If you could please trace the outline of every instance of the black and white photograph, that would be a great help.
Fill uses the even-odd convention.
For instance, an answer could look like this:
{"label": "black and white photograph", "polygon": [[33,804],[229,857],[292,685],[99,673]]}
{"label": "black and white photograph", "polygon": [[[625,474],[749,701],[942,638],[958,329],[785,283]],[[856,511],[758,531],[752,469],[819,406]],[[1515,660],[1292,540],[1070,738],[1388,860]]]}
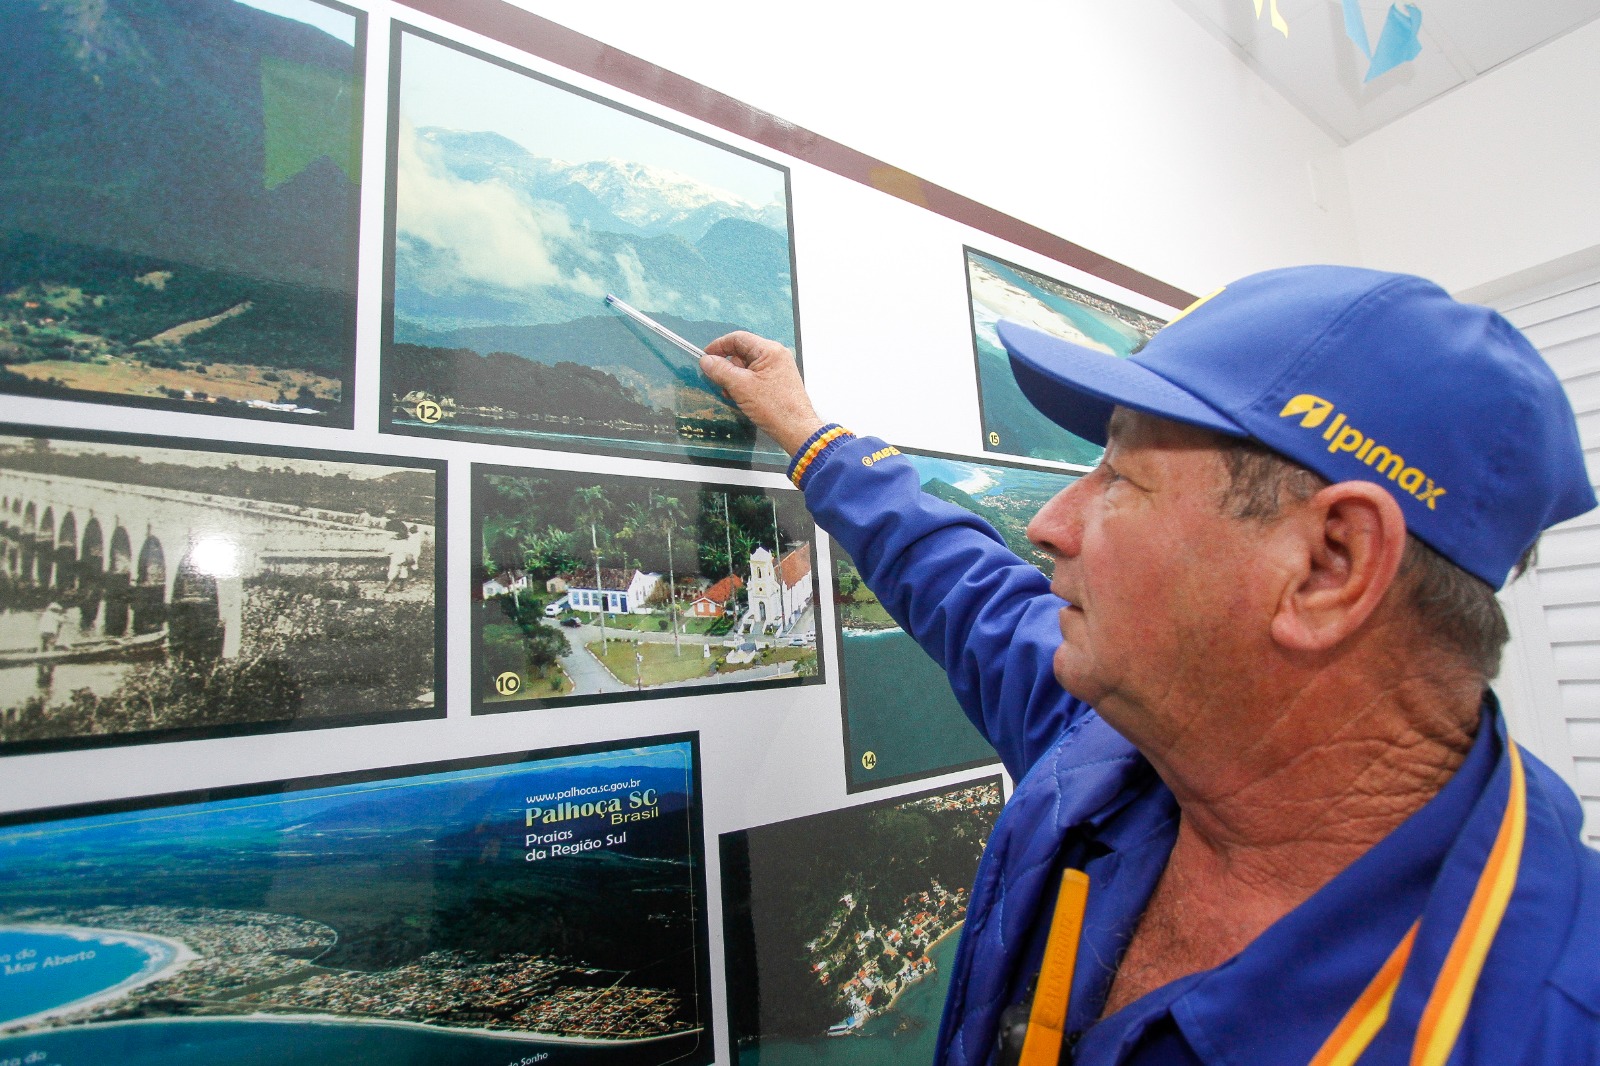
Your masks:
{"label": "black and white photograph", "polygon": [[178,449],[151,439],[0,426],[0,751],[442,716],[442,659],[435,642],[442,629],[436,590],[442,583],[443,463],[327,453]]}

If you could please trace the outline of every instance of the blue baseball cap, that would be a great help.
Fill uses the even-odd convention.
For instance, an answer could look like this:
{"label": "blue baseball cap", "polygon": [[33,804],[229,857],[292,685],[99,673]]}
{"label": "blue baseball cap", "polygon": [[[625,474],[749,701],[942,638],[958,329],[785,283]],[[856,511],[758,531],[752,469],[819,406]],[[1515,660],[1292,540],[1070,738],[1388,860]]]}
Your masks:
{"label": "blue baseball cap", "polygon": [[1130,358],[1121,359],[1006,320],[997,327],[1022,392],[1047,417],[1079,436],[1103,446],[1111,410],[1118,405],[1258,442],[1334,482],[1359,479],[1381,485],[1400,503],[1409,531],[1461,567],[1499,589],[1518,560],[1546,528],[1596,507],[1571,406],[1554,372],[1522,334],[1489,308],[1456,302],[1438,285],[1418,277],[1336,266],[1308,266],[1269,271],[1244,278],[1191,305]]}

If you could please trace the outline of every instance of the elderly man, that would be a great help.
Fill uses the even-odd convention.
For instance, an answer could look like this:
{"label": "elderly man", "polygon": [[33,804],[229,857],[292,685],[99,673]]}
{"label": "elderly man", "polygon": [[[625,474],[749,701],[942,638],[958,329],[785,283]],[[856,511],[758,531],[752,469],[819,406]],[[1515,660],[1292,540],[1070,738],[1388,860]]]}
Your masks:
{"label": "elderly man", "polygon": [[[887,608],[948,671],[957,696],[1018,783],[978,871],[940,1035],[939,1062],[967,1066],[1012,1059],[1042,1024],[1060,1031],[1045,1060],[1078,1063],[1600,1063],[1600,857],[1579,843],[1580,808],[1569,787],[1510,741],[1489,688],[1507,632],[1494,595],[1548,526],[1594,507],[1573,416],[1556,378],[1524,338],[1492,311],[1460,304],[1423,279],[1346,268],[1307,267],[1250,276],[1197,303],[1125,361],[1004,322],[1000,332],[1025,395],[1056,423],[1107,447],[1101,464],[1041,509],[1028,533],[1055,560],[1053,581],[1010,553],[978,518],[921,493],[915,472],[885,444],[820,422],[782,346],[741,332],[712,343],[703,371],[794,457],[790,475]],[[1089,876],[1081,930],[1055,899],[1065,869]],[[1030,1005],[1035,985],[1066,1001],[1064,1022]]]}

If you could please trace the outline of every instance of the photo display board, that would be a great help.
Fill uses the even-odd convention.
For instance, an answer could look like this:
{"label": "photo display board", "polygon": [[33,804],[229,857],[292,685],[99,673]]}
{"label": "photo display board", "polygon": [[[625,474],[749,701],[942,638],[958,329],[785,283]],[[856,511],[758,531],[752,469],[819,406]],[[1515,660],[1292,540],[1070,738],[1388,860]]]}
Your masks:
{"label": "photo display board", "polygon": [[1055,335],[1072,343],[1122,357],[1132,354],[1164,324],[1163,319],[969,247],[965,251],[973,346],[981,408],[984,451],[1080,465],[1096,463],[1102,449],[1053,423],[1027,401],[1011,372],[1009,358],[997,335],[995,324],[1003,318]]}
{"label": "photo display board", "polygon": [[392,182],[388,254],[392,313],[384,362],[385,420],[390,431],[589,451],[664,454],[712,462],[780,468],[788,458],[704,380],[695,357],[661,340],[605,304],[611,294],[698,346],[742,327],[795,347],[797,335],[787,169],[421,32],[399,27],[392,42]]}
{"label": "photo display board", "polygon": [[1021,558],[1044,564],[1024,535],[1030,515],[1095,457],[1023,405],[992,332],[1002,314],[1124,355],[1192,296],[516,6],[434,0],[66,0],[0,5],[0,1060],[0,1066],[663,1065],[917,1062],[928,1058],[974,872],[1009,785],[932,662],[891,620],[783,474],[789,457],[701,373],[697,347],[742,328],[798,349],[817,409],[863,433],[899,441],[927,491],[986,518]]}
{"label": "photo display board", "polygon": [[442,627],[444,467],[435,461],[239,447],[176,448],[162,438],[68,432],[0,425],[0,752],[443,717]]}
{"label": "photo display board", "polygon": [[352,8],[306,0],[278,0],[279,15],[233,0],[112,0],[96,16],[73,5],[6,4],[0,11],[0,203],[0,391],[349,427],[355,338],[357,229],[366,16]]}
{"label": "photo display board", "polygon": [[948,978],[978,862],[1003,802],[999,777],[946,790],[838,810],[723,835],[720,840],[731,1057],[740,1066],[834,1066],[842,1063],[931,1062]]}
{"label": "photo display board", "polygon": [[6,995],[0,1010],[0,1058],[73,1066],[242,1063],[367,1064],[425,1061],[502,1066],[516,1061],[643,1065],[711,1062],[707,928],[698,759],[694,737],[662,737],[632,747],[544,752],[359,775],[9,816],[0,823],[0,962]]}
{"label": "photo display board", "polygon": [[822,682],[823,674],[817,643],[814,526],[798,492],[710,484],[481,466],[474,469],[474,520],[482,556],[475,592],[478,708],[488,712],[678,695],[687,690],[738,689]]}
{"label": "photo display board", "polygon": [[[845,745],[845,773],[849,791],[857,792],[997,762],[999,758],[966,716],[956,700],[943,670],[884,609],[862,579],[853,558],[836,542],[832,542],[834,597]],[[901,450],[920,475],[923,491],[970,511],[991,524],[1015,554],[1047,569],[1048,557],[1026,539],[1026,524],[1045,502],[1077,480],[1076,475],[995,460],[976,461],[957,456]]]}

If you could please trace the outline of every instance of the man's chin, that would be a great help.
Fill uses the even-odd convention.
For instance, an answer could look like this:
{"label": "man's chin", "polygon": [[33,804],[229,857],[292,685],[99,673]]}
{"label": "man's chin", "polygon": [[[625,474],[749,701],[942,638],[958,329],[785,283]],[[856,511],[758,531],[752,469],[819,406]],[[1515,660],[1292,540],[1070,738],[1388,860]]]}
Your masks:
{"label": "man's chin", "polygon": [[1093,705],[1103,688],[1095,679],[1091,665],[1083,655],[1075,651],[1069,644],[1063,643],[1055,652],[1052,663],[1052,672],[1062,688],[1075,697]]}

